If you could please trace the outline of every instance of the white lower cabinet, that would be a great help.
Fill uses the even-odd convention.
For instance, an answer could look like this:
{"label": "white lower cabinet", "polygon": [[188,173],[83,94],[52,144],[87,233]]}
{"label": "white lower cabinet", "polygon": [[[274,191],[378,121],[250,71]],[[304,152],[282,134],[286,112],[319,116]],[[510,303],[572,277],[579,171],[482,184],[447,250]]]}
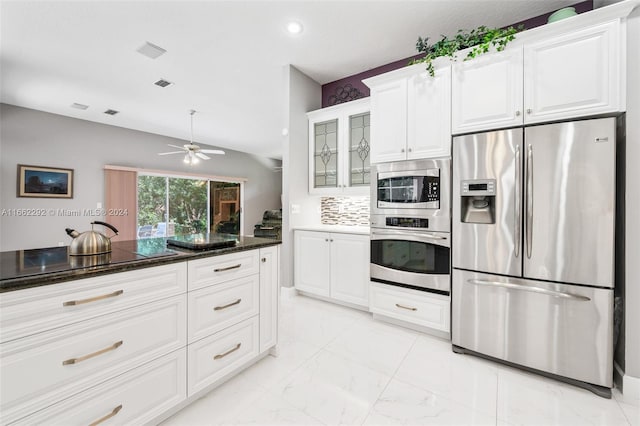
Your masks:
{"label": "white lower cabinet", "polygon": [[184,294],[167,299],[36,335],[2,344],[0,348],[0,379],[2,398],[0,409],[3,425],[72,395],[186,345],[186,299]]}
{"label": "white lower cabinet", "polygon": [[279,275],[279,245],[79,280],[1,293],[0,350],[0,424],[145,424],[160,420],[178,407],[196,399],[219,383],[221,378],[235,373],[275,346],[277,342]]}
{"label": "white lower cabinet", "polygon": [[138,425],[147,423],[186,399],[186,350],[184,348],[173,352],[132,371],[124,374],[18,421],[16,425],[94,425],[104,422],[108,424],[127,424]]}
{"label": "white lower cabinet", "polygon": [[450,301],[448,296],[381,284],[371,282],[370,290],[370,311],[374,313],[443,332],[450,333]]}
{"label": "white lower cabinet", "polygon": [[296,289],[309,293],[364,307],[368,307],[369,283],[370,243],[369,235],[319,232],[298,230],[295,234],[294,249],[294,276]]}
{"label": "white lower cabinet", "polygon": [[199,341],[188,346],[188,395],[190,396],[207,387],[243,365],[259,354],[259,318],[256,316]]}

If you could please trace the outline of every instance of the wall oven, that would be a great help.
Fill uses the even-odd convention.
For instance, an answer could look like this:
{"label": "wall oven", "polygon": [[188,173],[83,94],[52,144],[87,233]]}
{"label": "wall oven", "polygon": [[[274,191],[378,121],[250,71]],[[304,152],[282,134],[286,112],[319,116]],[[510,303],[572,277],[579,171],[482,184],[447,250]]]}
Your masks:
{"label": "wall oven", "polygon": [[380,164],[372,166],[371,212],[371,256],[370,271],[372,281],[444,294],[450,294],[450,194],[451,162],[449,158],[397,162]]}

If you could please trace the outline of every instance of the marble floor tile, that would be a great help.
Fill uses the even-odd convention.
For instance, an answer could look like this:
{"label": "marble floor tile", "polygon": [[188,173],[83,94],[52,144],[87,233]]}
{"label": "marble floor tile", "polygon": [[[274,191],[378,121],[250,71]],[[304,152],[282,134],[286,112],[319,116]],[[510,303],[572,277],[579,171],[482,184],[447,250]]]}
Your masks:
{"label": "marble floor tile", "polygon": [[232,420],[236,415],[248,405],[265,394],[266,390],[263,386],[239,374],[223,384],[163,422],[162,426],[194,426],[217,425],[223,424]]}
{"label": "marble floor tile", "polygon": [[467,407],[434,393],[397,380],[393,378],[370,412],[364,423],[366,425],[496,425],[495,417],[477,411],[471,410]]}
{"label": "marble floor tile", "polygon": [[324,348],[327,350],[350,359],[374,370],[392,377],[417,338],[418,333],[408,329],[404,329],[377,321],[368,321],[356,324],[356,325],[340,335]]}
{"label": "marble floor tile", "polygon": [[629,426],[628,422],[616,400],[601,398],[588,391],[571,385],[508,367],[500,367],[498,374],[498,403],[497,418],[513,425],[576,425]]}
{"label": "marble floor tile", "polygon": [[232,425],[323,425],[323,423],[306,414],[302,411],[292,406],[278,396],[271,393],[267,393],[261,398],[257,399],[254,403],[246,407],[226,424]]}
{"label": "marble floor tile", "polygon": [[269,390],[302,365],[320,351],[320,347],[305,342],[286,335],[280,335],[278,342],[278,357],[267,356],[240,374],[240,376],[249,381]]}
{"label": "marble floor tile", "polygon": [[360,424],[365,418],[371,408],[391,378],[343,357],[322,349],[322,351],[300,368],[287,380],[273,390],[290,404],[324,423],[332,425],[343,424]]}
{"label": "marble floor tile", "polygon": [[497,391],[497,364],[469,355],[457,354],[452,351],[450,342],[430,336],[419,336],[414,345],[396,373],[395,378],[440,395],[488,415],[495,415]]}

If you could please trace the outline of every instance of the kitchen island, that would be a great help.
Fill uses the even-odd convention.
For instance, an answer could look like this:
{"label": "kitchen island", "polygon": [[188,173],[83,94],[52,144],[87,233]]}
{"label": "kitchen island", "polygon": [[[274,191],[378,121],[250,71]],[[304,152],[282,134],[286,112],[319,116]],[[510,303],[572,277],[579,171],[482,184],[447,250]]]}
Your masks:
{"label": "kitchen island", "polygon": [[117,423],[138,424],[156,423],[197,399],[274,350],[277,341],[280,241],[260,238],[239,237],[234,247],[196,251],[166,246],[165,238],[132,241],[114,242],[109,257],[69,256],[66,247],[0,252],[0,424],[75,423],[93,424],[111,418]]}

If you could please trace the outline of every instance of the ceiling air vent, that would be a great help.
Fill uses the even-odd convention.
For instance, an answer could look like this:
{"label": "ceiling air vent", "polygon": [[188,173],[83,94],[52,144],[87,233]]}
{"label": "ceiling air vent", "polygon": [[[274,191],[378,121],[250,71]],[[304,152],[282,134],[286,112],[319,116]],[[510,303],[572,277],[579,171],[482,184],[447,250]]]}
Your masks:
{"label": "ceiling air vent", "polygon": [[89,108],[89,106],[87,105],[82,104],[78,103],[74,103],[70,106],[77,109],[85,110]]}
{"label": "ceiling air vent", "polygon": [[164,88],[168,86],[173,84],[173,83],[163,79],[161,79],[153,83],[156,85]]}
{"label": "ceiling air vent", "polygon": [[111,109],[107,109],[104,113],[110,115],[115,115],[119,113],[119,111]]}
{"label": "ceiling air vent", "polygon": [[157,58],[166,52],[166,50],[158,46],[148,42],[147,42],[136,50],[143,55],[152,59],[156,59]]}

